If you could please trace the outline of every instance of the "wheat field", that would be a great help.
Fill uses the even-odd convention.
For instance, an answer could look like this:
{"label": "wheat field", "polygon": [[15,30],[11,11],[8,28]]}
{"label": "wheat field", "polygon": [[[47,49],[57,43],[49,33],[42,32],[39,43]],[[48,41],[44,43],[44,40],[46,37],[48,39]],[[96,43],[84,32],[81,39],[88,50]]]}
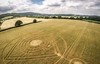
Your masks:
{"label": "wheat field", "polygon": [[31,18],[25,17],[17,17],[9,20],[5,20],[1,26],[1,29],[6,29],[12,27],[16,26],[15,25],[15,23],[18,19],[19,20],[23,21],[23,24],[25,24],[33,22],[34,19],[37,19],[37,21],[44,21],[44,22],[49,20],[45,19],[37,18],[39,19],[35,18]]}
{"label": "wheat field", "polygon": [[45,20],[42,20],[42,22],[38,23],[26,25],[21,27],[19,27],[4,31],[0,32],[0,64],[100,64],[100,25],[98,24],[91,23],[80,20],[76,20],[58,19],[46,19],[47,22],[43,22]]}

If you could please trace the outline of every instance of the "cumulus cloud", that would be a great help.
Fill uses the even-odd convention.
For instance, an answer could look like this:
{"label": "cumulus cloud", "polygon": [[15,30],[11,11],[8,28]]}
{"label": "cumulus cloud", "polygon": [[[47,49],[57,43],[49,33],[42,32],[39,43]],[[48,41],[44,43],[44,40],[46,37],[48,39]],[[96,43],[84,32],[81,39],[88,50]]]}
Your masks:
{"label": "cumulus cloud", "polygon": [[87,14],[92,15],[100,15],[100,11],[99,13],[100,9],[100,0],[41,0],[42,4],[40,4],[42,5],[38,4],[32,0],[4,0],[0,1],[0,14],[5,13],[11,12],[9,13],[18,12],[36,12],[43,13],[56,14],[54,13],[59,14],[86,14],[89,15]]}
{"label": "cumulus cloud", "polygon": [[0,1],[1,6],[0,4],[0,13],[4,13],[11,12],[11,13],[15,12],[19,12],[30,11],[34,11],[31,9],[35,9],[35,4],[31,4],[33,3],[29,0],[4,0]]}
{"label": "cumulus cloud", "polygon": [[0,12],[4,12],[9,11],[13,9],[13,7],[4,6],[0,6]]}

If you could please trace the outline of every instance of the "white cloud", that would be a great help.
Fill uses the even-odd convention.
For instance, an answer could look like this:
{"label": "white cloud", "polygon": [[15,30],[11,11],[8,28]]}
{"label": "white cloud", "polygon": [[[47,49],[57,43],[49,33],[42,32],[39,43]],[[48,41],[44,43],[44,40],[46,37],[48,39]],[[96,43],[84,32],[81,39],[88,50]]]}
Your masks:
{"label": "white cloud", "polygon": [[56,4],[61,4],[61,0],[44,0],[43,3],[43,5],[48,5],[46,6]]}
{"label": "white cloud", "polygon": [[53,13],[51,14],[56,13],[65,14],[63,13],[68,14],[95,14],[100,15],[100,11],[99,13],[100,9],[100,4],[99,6],[100,2],[99,0],[91,0],[93,1],[89,0],[44,0],[42,3],[44,4],[40,5],[34,3],[34,5],[31,0],[1,0],[0,2],[0,6],[1,10],[0,8],[0,14],[5,13],[11,12],[9,13],[16,12],[32,12],[47,13]]}

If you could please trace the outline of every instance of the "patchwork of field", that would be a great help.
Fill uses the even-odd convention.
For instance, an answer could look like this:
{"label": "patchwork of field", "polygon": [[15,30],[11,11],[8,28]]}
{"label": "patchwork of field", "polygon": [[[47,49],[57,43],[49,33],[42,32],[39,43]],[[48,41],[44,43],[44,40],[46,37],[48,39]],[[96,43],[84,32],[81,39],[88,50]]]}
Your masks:
{"label": "patchwork of field", "polygon": [[100,25],[98,24],[90,23],[83,21],[79,20],[75,20],[57,19],[48,19],[47,22],[43,22],[32,24],[27,25],[20,27],[15,28],[8,30],[0,32],[0,64],[100,64]]}

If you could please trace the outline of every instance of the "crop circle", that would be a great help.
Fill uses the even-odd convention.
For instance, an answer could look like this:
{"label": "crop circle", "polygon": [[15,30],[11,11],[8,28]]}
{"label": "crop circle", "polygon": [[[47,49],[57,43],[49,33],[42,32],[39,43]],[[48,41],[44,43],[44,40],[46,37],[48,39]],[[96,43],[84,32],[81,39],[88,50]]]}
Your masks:
{"label": "crop circle", "polygon": [[73,58],[75,59],[70,60],[69,64],[86,64],[86,62],[78,58]]}
{"label": "crop circle", "polygon": [[42,42],[42,40],[34,40],[30,42],[30,45],[33,46],[37,46],[41,44]]}

